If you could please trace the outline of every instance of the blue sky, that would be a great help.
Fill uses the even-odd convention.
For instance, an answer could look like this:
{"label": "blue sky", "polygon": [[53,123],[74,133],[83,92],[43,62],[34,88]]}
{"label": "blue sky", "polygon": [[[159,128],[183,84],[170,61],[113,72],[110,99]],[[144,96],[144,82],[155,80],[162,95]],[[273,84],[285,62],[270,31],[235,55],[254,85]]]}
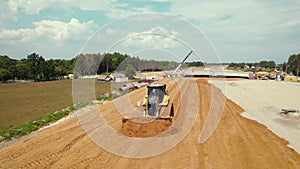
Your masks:
{"label": "blue sky", "polygon": [[[97,52],[102,53],[107,52],[106,44],[112,44],[121,38],[127,37],[114,47],[110,48],[110,52],[125,52],[134,56],[150,59],[172,60],[179,61],[192,48],[197,51],[198,57],[194,56],[193,60],[200,60],[209,62],[214,60],[209,58],[217,58],[221,62],[254,62],[262,60],[274,60],[278,63],[286,61],[291,54],[300,53],[300,0],[281,0],[253,1],[223,0],[209,1],[187,0],[183,1],[175,0],[122,0],[93,0],[89,1],[75,0],[50,0],[46,1],[34,0],[2,0],[0,4],[0,54],[9,56],[16,59],[25,58],[29,53],[36,52],[46,58],[61,58],[70,59],[81,53]],[[179,21],[173,22],[171,21],[178,16]],[[159,57],[159,50],[164,57]],[[195,49],[197,43],[200,50]],[[159,13],[166,14],[163,18]],[[179,43],[181,40],[188,44]]]}

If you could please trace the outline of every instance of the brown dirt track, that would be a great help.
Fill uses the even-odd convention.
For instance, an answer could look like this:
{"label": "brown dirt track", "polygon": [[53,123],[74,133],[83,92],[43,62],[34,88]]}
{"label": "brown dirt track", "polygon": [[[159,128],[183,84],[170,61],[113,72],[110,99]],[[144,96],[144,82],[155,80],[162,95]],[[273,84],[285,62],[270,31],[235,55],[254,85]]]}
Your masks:
{"label": "brown dirt track", "polygon": [[[127,158],[115,155],[102,149],[93,142],[83,130],[77,118],[73,118],[49,129],[43,131],[20,142],[0,150],[0,168],[300,168],[300,155],[293,150],[287,147],[287,142],[274,134],[265,127],[254,121],[243,118],[240,114],[244,110],[231,101],[226,98],[224,113],[220,122],[216,130],[209,140],[203,144],[199,144],[198,141],[201,130],[207,117],[210,106],[211,89],[213,86],[208,84],[206,80],[198,80],[197,82],[200,95],[200,111],[191,131],[176,147],[162,154],[152,157],[140,159]],[[118,131],[121,129],[121,122],[122,116],[116,113],[114,103],[108,103],[98,107],[102,112],[104,117],[113,128]],[[138,97],[134,97],[144,91],[137,91],[131,94],[130,99],[134,107],[135,102]],[[179,95],[175,88],[170,87],[169,91],[171,96]],[[173,97],[175,103],[181,102],[179,97]],[[217,90],[219,95],[223,94]],[[188,84],[188,79],[184,81]]]}

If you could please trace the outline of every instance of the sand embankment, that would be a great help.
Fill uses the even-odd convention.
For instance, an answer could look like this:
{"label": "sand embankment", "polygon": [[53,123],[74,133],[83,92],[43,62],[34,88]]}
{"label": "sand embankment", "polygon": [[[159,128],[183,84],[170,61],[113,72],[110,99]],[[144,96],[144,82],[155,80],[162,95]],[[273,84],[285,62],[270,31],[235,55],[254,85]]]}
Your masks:
{"label": "sand embankment", "polygon": [[210,82],[222,90],[223,93],[230,99],[242,107],[245,111],[242,115],[247,118],[255,120],[264,125],[273,132],[280,137],[286,139],[289,143],[289,147],[294,148],[300,155],[300,119],[299,121],[300,114],[291,113],[289,117],[285,115],[280,114],[282,108],[291,108],[295,109],[300,110],[300,104],[299,100],[300,92],[300,83],[296,83],[280,81],[245,80],[221,82],[217,80],[210,80]]}

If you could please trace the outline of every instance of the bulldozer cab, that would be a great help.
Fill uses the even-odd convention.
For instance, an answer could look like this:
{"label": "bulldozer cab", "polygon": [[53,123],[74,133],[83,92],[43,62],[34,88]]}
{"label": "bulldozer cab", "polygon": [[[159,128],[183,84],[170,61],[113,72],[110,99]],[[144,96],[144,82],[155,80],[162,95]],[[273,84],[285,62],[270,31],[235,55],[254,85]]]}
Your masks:
{"label": "bulldozer cab", "polygon": [[166,91],[166,84],[153,84],[148,86],[148,100],[146,106],[146,116],[154,116],[158,117],[160,115],[161,107],[167,105],[167,103],[165,103],[166,97],[168,97]]}

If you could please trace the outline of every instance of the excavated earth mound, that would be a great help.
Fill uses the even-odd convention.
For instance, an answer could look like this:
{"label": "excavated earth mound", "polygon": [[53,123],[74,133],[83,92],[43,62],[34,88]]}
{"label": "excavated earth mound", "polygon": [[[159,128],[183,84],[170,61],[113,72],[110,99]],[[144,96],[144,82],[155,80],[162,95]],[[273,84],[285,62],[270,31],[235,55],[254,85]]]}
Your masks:
{"label": "excavated earth mound", "polygon": [[143,138],[148,137],[152,137],[158,135],[163,132],[167,130],[172,124],[172,122],[168,119],[157,119],[149,117],[139,117],[137,118],[124,120],[124,122],[121,128],[118,132],[126,136],[131,137],[141,137]]}

